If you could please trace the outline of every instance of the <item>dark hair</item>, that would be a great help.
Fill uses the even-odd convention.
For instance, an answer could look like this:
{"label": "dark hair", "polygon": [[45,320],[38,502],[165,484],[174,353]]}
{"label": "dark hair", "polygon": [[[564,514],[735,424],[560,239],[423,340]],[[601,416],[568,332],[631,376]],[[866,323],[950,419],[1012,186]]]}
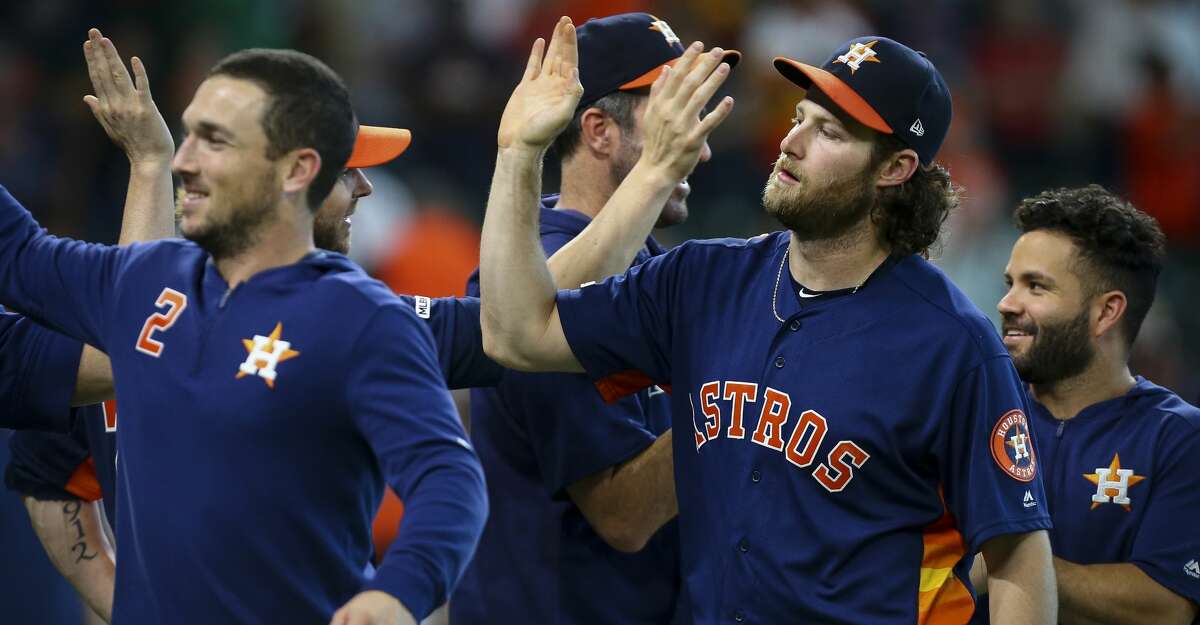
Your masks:
{"label": "dark hair", "polygon": [[[891,253],[901,255],[918,254],[928,258],[930,248],[937,242],[949,213],[960,205],[962,189],[951,181],[949,172],[936,162],[929,165],[918,165],[910,179],[902,184],[879,189],[876,203],[871,216],[883,244]],[[907,146],[894,136],[877,133],[873,149],[870,171],[875,171],[886,159]]]}
{"label": "dark hair", "polygon": [[1154,218],[1099,185],[1094,184],[1080,188],[1064,188],[1047,191],[1023,200],[1014,213],[1014,224],[1023,233],[1045,230],[1061,233],[1069,237],[1076,245],[1082,271],[1074,268],[1089,298],[1109,290],[1119,290],[1126,295],[1127,307],[1122,321],[1127,345],[1132,345],[1154,300],[1157,280],[1165,258],[1165,236]]}
{"label": "dark hair", "polygon": [[208,73],[207,77],[224,76],[252,81],[262,88],[271,99],[260,123],[268,140],[267,158],[274,160],[295,149],[307,147],[314,148],[321,157],[321,167],[308,189],[306,199],[314,213],[332,189],[353,149],[357,127],[347,88],[341,78],[328,66],[314,57],[294,50],[264,49],[247,49],[229,55],[216,64]]}
{"label": "dark hair", "polygon": [[583,113],[590,108],[597,108],[606,113],[623,132],[631,130],[635,126],[634,111],[640,98],[647,97],[643,93],[620,91],[616,91],[602,97],[591,104],[577,111],[570,123],[555,140],[551,148],[561,161],[574,154],[581,142],[582,133],[581,122]]}

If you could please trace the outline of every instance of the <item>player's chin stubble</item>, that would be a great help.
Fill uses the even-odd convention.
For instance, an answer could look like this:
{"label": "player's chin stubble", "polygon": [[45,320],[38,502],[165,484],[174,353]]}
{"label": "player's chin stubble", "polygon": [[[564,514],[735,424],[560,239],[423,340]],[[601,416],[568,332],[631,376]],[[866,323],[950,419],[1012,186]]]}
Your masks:
{"label": "player's chin stubble", "polygon": [[1086,308],[1076,316],[1067,320],[1039,326],[1025,353],[1012,356],[1020,378],[1029,384],[1040,385],[1054,384],[1082,373],[1090,364],[1096,353],[1089,337],[1089,321],[1088,312]]}
{"label": "player's chin stubble", "polygon": [[833,239],[849,231],[869,215],[876,202],[877,191],[866,172],[852,176],[835,179],[823,184],[813,183],[809,177],[800,174],[797,185],[785,186],[775,180],[780,167],[778,162],[764,188],[762,198],[763,208],[802,241],[813,241]]}
{"label": "player's chin stubble", "polygon": [[222,217],[213,217],[213,207],[209,205],[206,222],[193,231],[182,233],[186,238],[196,243],[216,260],[235,257],[245,252],[258,243],[264,226],[276,218],[274,206],[276,202],[272,192],[275,183],[273,174],[268,173],[255,182],[234,191],[237,196]]}

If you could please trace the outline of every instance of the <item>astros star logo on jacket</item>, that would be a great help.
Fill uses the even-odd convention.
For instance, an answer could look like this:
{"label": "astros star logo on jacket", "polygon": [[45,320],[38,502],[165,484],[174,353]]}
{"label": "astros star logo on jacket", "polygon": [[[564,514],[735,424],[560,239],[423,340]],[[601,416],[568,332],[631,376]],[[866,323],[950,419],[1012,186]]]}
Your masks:
{"label": "astros star logo on jacket", "polygon": [[273,389],[277,374],[276,367],[280,363],[300,355],[299,351],[291,349],[291,343],[282,339],[282,323],[279,322],[269,336],[256,335],[251,339],[243,339],[242,341],[248,353],[246,360],[240,364],[236,379],[252,375],[260,376],[269,388]]}

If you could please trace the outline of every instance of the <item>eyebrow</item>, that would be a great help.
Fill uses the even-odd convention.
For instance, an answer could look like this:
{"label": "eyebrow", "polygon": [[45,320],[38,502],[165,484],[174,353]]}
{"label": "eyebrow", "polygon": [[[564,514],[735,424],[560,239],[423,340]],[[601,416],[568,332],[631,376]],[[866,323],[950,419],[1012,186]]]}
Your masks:
{"label": "eyebrow", "polygon": [[219,134],[231,138],[235,135],[229,129],[219,124],[209,121],[201,121],[196,123],[194,127],[189,125],[184,121],[185,130],[192,133],[204,136],[213,136]]}
{"label": "eyebrow", "polygon": [[[1038,271],[1026,271],[1019,274],[1019,278],[1023,281],[1028,282],[1034,281],[1042,283],[1048,286],[1052,286],[1056,285],[1055,280],[1045,273]],[[1007,270],[1004,274],[1007,279],[1012,279]]]}
{"label": "eyebrow", "polygon": [[[822,107],[818,104],[819,108],[807,117],[812,117],[824,124],[832,124],[848,132],[849,130],[839,117],[833,113],[820,110]],[[796,116],[801,115],[801,105],[804,100],[796,104],[795,109]]]}

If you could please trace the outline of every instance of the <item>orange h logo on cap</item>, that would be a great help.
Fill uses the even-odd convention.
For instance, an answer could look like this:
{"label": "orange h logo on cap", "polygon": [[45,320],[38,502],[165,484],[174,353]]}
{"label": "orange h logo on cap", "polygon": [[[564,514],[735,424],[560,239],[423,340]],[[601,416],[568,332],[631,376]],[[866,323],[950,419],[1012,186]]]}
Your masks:
{"label": "orange h logo on cap", "polygon": [[865,44],[861,43],[855,43],[847,53],[842,55],[838,56],[834,63],[845,63],[851,70],[852,75],[860,68],[861,63],[868,62],[881,63],[872,47],[879,41],[875,40]]}
{"label": "orange h logo on cap", "polygon": [[655,21],[648,27],[652,30],[662,33],[668,44],[673,44],[682,45],[681,41],[666,22],[655,16],[651,15]]}

